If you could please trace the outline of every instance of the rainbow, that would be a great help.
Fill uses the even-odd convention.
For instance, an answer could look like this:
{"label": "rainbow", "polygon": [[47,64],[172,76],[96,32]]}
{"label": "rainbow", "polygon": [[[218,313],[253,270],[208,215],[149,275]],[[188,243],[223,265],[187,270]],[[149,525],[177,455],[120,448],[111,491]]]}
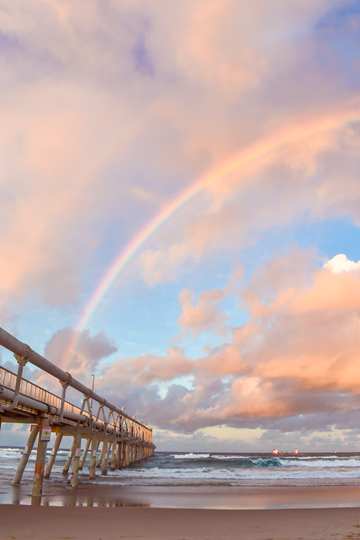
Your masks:
{"label": "rainbow", "polygon": [[86,306],[76,326],[76,331],[63,357],[62,364],[67,366],[72,352],[76,350],[80,335],[102,299],[116,279],[130,261],[149,238],[172,216],[187,203],[203,191],[243,166],[279,149],[315,135],[360,121],[360,109],[356,107],[339,112],[317,120],[283,129],[272,135],[257,142],[241,151],[197,180],[170,202],[133,237],[129,243],[121,251],[103,275]]}

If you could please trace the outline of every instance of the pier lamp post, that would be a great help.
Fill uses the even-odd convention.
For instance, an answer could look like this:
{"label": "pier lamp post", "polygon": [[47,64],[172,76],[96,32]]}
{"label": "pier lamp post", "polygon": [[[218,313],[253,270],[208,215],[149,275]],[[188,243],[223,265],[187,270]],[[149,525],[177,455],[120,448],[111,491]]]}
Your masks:
{"label": "pier lamp post", "polygon": [[[93,374],[91,374],[92,380],[92,393],[94,390],[95,375]],[[91,412],[93,408],[93,398],[91,398]]]}

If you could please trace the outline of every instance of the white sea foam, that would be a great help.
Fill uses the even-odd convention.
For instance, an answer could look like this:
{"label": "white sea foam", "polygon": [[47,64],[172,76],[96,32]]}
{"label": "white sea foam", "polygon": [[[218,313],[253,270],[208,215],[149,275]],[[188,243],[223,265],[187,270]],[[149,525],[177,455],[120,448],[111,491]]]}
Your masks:
{"label": "white sea foam", "polygon": [[245,459],[249,459],[249,456],[239,455],[232,455],[234,454],[228,455],[222,455],[212,454],[209,456],[213,459],[223,460],[225,461],[234,460]]}
{"label": "white sea foam", "polygon": [[176,459],[206,459],[210,457],[210,454],[199,454],[190,453],[186,454],[172,454],[172,457]]}
{"label": "white sea foam", "polygon": [[312,461],[308,461],[305,463],[297,460],[279,459],[280,463],[284,466],[299,467],[308,467],[312,468],[315,467],[322,468],[345,467],[356,467],[356,468],[360,467],[360,459],[334,459],[325,461],[318,459]]}
{"label": "white sea foam", "polygon": [[349,456],[345,455],[340,455],[334,454],[332,455],[327,455],[305,456],[301,456],[297,457],[297,460],[302,461],[312,461],[318,459],[322,461],[338,459],[338,460],[342,460],[346,461],[350,459],[359,459],[360,461],[360,454],[358,455],[353,455]]}

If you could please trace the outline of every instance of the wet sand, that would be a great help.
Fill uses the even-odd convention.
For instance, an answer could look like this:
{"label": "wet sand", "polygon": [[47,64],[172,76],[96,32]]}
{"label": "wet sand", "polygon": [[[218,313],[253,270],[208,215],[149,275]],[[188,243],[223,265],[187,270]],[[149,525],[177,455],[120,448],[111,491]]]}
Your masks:
{"label": "wet sand", "polygon": [[248,540],[313,539],[319,540],[360,539],[360,509],[356,508],[265,510],[210,510],[188,509],[131,508],[49,507],[13,506],[2,505],[0,509],[0,540],[7,540],[113,540],[117,539],[172,540],[234,540],[244,539]]}
{"label": "wet sand", "polygon": [[[204,485],[133,486],[115,484],[107,485],[96,483],[83,483],[74,489],[67,489],[64,483],[45,481],[41,501],[41,506],[124,507],[230,510],[289,509],[322,508],[360,508],[360,486],[250,486]],[[18,486],[6,485],[2,484],[0,491],[0,504],[21,505],[39,504],[39,500],[31,498],[32,482],[25,482]]]}

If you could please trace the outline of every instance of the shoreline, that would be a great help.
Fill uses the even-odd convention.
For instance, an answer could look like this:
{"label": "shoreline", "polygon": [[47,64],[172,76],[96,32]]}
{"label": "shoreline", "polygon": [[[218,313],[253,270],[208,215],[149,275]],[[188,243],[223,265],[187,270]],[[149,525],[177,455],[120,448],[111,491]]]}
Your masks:
{"label": "shoreline", "polygon": [[218,540],[226,538],[226,540],[259,540],[282,539],[292,540],[316,538],[317,540],[354,539],[360,539],[360,508],[301,509],[273,510],[214,510],[139,508],[65,508],[14,506],[2,505],[0,509],[0,540],[28,540],[36,538],[38,540],[108,540],[121,538],[122,540],[140,538],[151,540]]}
{"label": "shoreline", "polygon": [[27,483],[17,486],[2,484],[0,491],[0,505],[26,506],[35,505],[54,507],[141,507],[171,509],[248,510],[303,509],[336,508],[360,508],[360,486],[337,485],[333,486],[226,486],[222,485],[170,486],[141,486],[107,485],[96,483],[84,483],[75,488],[66,488],[64,484],[52,482],[44,482],[43,496],[39,499],[31,497],[31,483]]}

